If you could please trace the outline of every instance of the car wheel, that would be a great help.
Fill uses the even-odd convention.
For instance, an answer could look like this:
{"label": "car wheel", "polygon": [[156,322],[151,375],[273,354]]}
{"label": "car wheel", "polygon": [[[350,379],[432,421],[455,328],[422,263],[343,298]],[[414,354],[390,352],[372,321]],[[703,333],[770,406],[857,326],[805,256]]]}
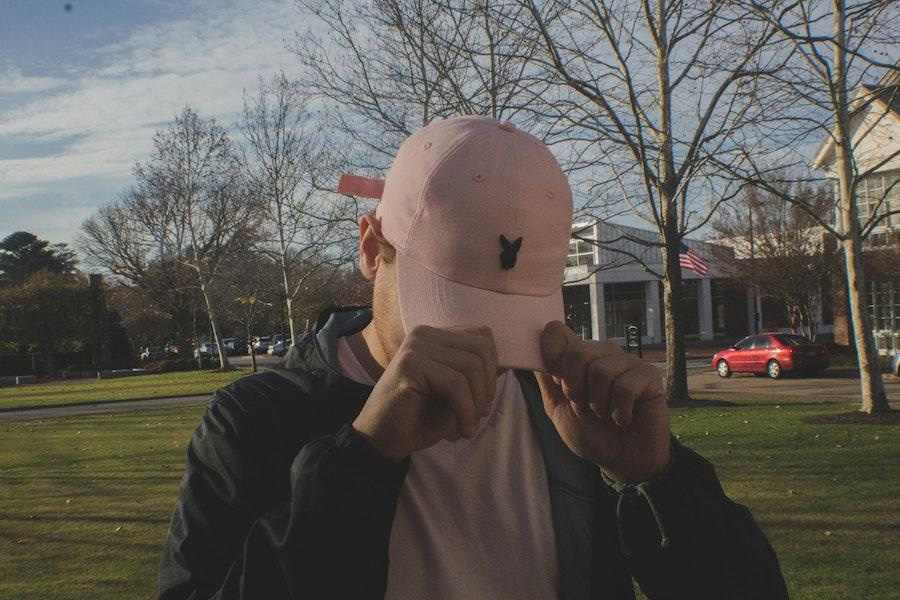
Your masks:
{"label": "car wheel", "polygon": [[730,377],[732,374],[731,370],[727,362],[723,359],[718,361],[716,368],[716,372],[720,377],[725,378]]}
{"label": "car wheel", "polygon": [[775,360],[770,360],[767,365],[767,374],[770,378],[774,379],[778,379],[782,374],[782,369],[779,363]]}

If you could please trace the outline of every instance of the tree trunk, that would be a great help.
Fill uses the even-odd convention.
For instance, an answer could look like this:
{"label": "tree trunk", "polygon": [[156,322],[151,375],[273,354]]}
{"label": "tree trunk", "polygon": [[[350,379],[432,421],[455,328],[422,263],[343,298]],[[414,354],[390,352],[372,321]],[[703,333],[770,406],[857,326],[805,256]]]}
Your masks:
{"label": "tree trunk", "polygon": [[664,262],[664,305],[666,333],[666,382],[669,404],[687,403],[690,399],[687,382],[687,378],[683,323],[681,316],[682,282],[679,255],[681,240],[678,229],[679,218],[675,192],[679,187],[676,173],[672,131],[671,90],[669,78],[669,44],[667,38],[667,23],[666,3],[658,1],[656,20],[659,33],[656,43],[656,66],[659,95],[659,131],[656,137],[659,144],[658,161],[659,183],[657,189],[662,216],[661,239],[665,246],[661,250]]}
{"label": "tree trunk", "polygon": [[666,347],[666,384],[669,403],[675,405],[690,401],[687,378],[683,323],[681,312],[682,287],[681,269],[678,256],[678,241],[674,243],[669,243],[662,250],[665,267],[665,277],[663,281],[664,295],[664,308]]}
{"label": "tree trunk", "polygon": [[282,259],[281,266],[285,298],[286,317],[288,322],[292,346],[296,338],[294,328],[293,305],[293,300],[291,292],[291,284],[288,271],[288,267],[284,259],[287,251],[282,241]]}
{"label": "tree trunk", "polygon": [[834,0],[833,34],[837,42],[834,46],[835,126],[835,166],[840,195],[842,246],[844,252],[849,308],[860,373],[862,401],[860,410],[867,413],[890,411],[881,375],[872,331],[864,298],[865,290],[865,276],[861,261],[862,243],[855,192],[850,130],[849,101],[846,87],[845,26],[845,9],[843,0]]}
{"label": "tree trunk", "polygon": [[290,344],[285,344],[285,351],[287,351],[293,344],[296,340],[294,320],[293,303],[292,298],[288,297],[286,299],[286,317],[288,322],[290,335]]}
{"label": "tree trunk", "polygon": [[860,373],[862,400],[860,410],[867,413],[890,411],[891,407],[888,402],[880,371],[880,367],[869,317],[864,300],[865,278],[861,263],[859,235],[854,232],[842,244],[845,255],[849,308]]}
{"label": "tree trunk", "polygon": [[221,341],[216,324],[216,319],[215,312],[210,301],[205,283],[201,278],[201,291],[206,305],[213,337],[219,352],[220,366],[219,371],[227,371],[231,370],[231,366],[228,360],[225,348]]}
{"label": "tree trunk", "polygon": [[193,301],[191,303],[191,317],[193,336],[193,342],[191,345],[191,351],[193,351],[195,344],[197,353],[196,359],[198,364],[198,369],[203,369],[202,357],[199,350],[200,344],[197,326],[197,308]]}
{"label": "tree trunk", "polygon": [[248,320],[246,330],[246,337],[250,354],[251,360],[252,373],[256,373],[258,370],[256,354],[251,344],[251,330],[252,328],[251,321]]}

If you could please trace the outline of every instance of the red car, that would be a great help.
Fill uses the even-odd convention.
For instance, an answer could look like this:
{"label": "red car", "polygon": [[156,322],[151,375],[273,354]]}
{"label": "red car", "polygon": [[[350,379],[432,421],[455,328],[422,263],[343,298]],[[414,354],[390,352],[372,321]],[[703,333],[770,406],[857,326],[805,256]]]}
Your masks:
{"label": "red car", "polygon": [[799,335],[778,333],[753,335],[745,338],[730,348],[719,352],[712,358],[712,366],[720,377],[730,377],[732,373],[747,372],[758,374],[765,374],[774,379],[780,377],[785,371],[800,371],[816,374],[829,367],[830,360],[826,347],[815,343]]}

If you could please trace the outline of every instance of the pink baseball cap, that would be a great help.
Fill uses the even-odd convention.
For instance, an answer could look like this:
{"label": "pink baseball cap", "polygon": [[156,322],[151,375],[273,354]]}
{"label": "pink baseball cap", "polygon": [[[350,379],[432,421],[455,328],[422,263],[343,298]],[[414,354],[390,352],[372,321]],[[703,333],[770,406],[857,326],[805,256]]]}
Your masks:
{"label": "pink baseball cap", "polygon": [[545,144],[511,124],[480,116],[465,116],[434,122],[412,134],[400,147],[385,181],[344,174],[338,187],[338,192],[380,199],[376,212],[385,238],[396,248],[398,296],[403,327],[407,331],[418,324],[431,326],[486,325],[492,328],[501,367],[544,371],[540,342],[541,332],[548,321],[564,319],[562,287],[572,221],[572,195],[565,174]]}

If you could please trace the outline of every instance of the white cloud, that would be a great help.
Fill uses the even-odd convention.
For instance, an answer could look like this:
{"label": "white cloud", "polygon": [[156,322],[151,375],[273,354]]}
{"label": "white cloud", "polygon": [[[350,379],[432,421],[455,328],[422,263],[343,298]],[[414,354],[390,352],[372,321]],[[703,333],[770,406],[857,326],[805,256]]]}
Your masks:
{"label": "white cloud", "polygon": [[[258,75],[269,76],[283,66],[288,72],[294,62],[283,41],[292,34],[296,14],[290,0],[268,1],[240,0],[225,6],[198,5],[192,18],[141,27],[124,41],[105,46],[94,54],[93,66],[77,68],[68,79],[29,77],[15,70],[0,74],[0,90],[6,81],[19,92],[43,92],[7,107],[0,104],[0,144],[51,142],[52,151],[39,156],[0,160],[0,213],[12,198],[21,199],[58,186],[62,182],[94,178],[120,182],[128,176],[135,161],[145,159],[151,147],[153,131],[169,123],[177,111],[188,104],[204,116],[215,116],[223,125],[230,126],[241,106],[243,88],[254,89]],[[96,204],[114,198],[120,187],[91,200]]]}
{"label": "white cloud", "polygon": [[65,79],[52,77],[34,76],[29,76],[23,75],[21,70],[10,68],[0,73],[0,95],[44,92],[61,86],[66,83]]}

